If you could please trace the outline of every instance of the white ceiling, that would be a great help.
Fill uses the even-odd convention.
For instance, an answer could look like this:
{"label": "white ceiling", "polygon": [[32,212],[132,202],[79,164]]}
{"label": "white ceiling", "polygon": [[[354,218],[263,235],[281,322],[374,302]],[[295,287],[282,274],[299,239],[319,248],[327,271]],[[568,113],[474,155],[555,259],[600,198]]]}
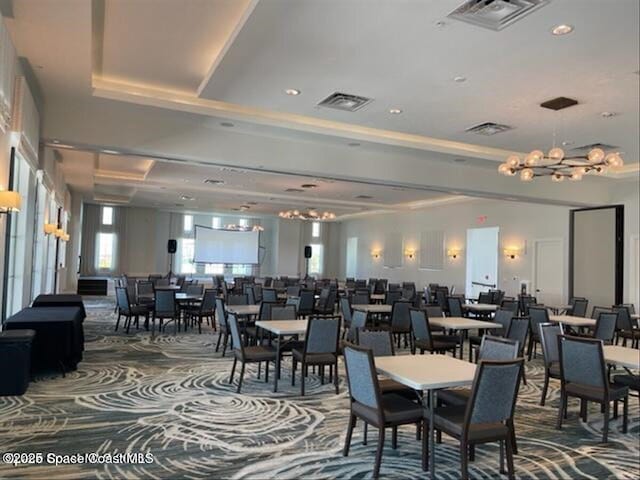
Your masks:
{"label": "white ceiling", "polygon": [[[88,151],[63,150],[67,182],[88,199],[109,198],[133,204],[174,206],[183,193],[197,198],[183,208],[208,209],[214,204],[225,210],[236,208],[243,198],[260,203],[251,210],[269,213],[296,206],[310,196],[344,214],[435,200],[450,194],[518,196],[546,202],[559,197],[588,199],[590,190],[608,180],[596,179],[560,187],[544,181],[523,185],[508,179],[495,179],[495,167],[509,152],[551,147],[555,128],[558,142],[569,139],[576,146],[597,141],[619,146],[628,165],[637,165],[639,121],[639,3],[635,0],[610,2],[554,1],[499,33],[444,18],[463,0],[386,2],[381,0],[319,1],[279,0],[61,0],[53,1],[12,0],[13,18],[7,19],[16,47],[33,67],[45,99],[43,125],[44,139],[55,139]],[[226,188],[202,190],[201,179],[217,171],[215,166],[203,171],[157,160],[182,157],[248,169],[240,181],[230,174]],[[332,179],[358,179],[365,183],[338,182],[290,199],[281,189],[303,183],[300,177],[260,173],[256,169],[297,172],[310,178],[329,172]],[[315,103],[336,90],[372,97],[375,101],[356,113],[319,109]],[[487,120],[514,125],[514,130],[488,138],[463,132],[465,128]],[[575,97],[581,104],[560,114],[538,108],[540,102],[560,95]],[[565,37],[552,37],[548,30],[560,22],[573,24],[576,31]],[[373,189],[375,198],[354,205],[352,192],[366,194]],[[138,155],[94,155],[99,146]],[[301,89],[298,97],[284,95],[285,88]],[[601,111],[616,111],[617,116],[604,120]],[[390,185],[416,186],[403,193]],[[402,115],[389,115],[388,108],[402,108]],[[463,84],[452,81],[458,74],[468,78]],[[417,160],[420,170],[406,170]],[[637,178],[637,168],[625,171]],[[153,151],[154,159],[139,156]],[[220,126],[232,121],[234,129]]]}

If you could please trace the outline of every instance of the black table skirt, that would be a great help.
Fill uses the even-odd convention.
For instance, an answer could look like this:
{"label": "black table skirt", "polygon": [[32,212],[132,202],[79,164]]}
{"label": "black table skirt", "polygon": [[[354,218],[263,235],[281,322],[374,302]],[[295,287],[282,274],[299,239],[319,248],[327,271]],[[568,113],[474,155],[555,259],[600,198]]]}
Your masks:
{"label": "black table skirt", "polygon": [[81,308],[82,315],[82,319],[86,318],[86,313],[83,301],[81,295],[71,294],[40,294],[33,302],[32,307],[77,307]]}
{"label": "black table skirt", "polygon": [[38,307],[34,308],[26,308],[6,320],[4,328],[8,330],[23,329],[31,329],[37,331],[32,347],[32,363],[34,371],[43,370],[58,369],[62,367],[67,371],[75,370],[82,359],[84,347],[83,316],[83,310],[79,307]]}

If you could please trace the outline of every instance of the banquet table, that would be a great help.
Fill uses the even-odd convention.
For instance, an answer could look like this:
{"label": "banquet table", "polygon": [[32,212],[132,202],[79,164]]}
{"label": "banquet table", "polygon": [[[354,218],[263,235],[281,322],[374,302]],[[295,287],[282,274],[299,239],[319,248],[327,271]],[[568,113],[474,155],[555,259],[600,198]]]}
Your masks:
{"label": "banquet table", "polygon": [[86,312],[83,301],[81,296],[76,294],[41,294],[36,297],[32,304],[32,307],[80,307],[83,319],[86,318]]}

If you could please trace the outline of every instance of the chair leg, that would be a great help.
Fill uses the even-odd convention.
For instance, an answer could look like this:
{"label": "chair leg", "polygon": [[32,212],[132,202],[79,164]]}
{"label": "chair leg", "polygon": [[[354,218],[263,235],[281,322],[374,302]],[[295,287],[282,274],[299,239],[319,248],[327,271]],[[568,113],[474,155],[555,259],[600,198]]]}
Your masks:
{"label": "chair leg", "polygon": [[623,427],[622,432],[626,434],[628,431],[628,409],[629,397],[628,395],[624,397],[623,402]]}
{"label": "chair leg", "polygon": [[270,367],[269,361],[266,361],[265,364],[265,383],[268,383],[269,379],[269,365]]}
{"label": "chair leg", "polygon": [[223,346],[222,357],[224,357],[226,352],[227,347],[229,338],[229,334],[227,333],[225,333],[223,341]]}
{"label": "chair leg", "polygon": [[304,374],[307,370],[306,369],[308,368],[303,360],[301,364],[301,372],[302,370],[303,374],[301,377],[301,396],[305,396],[305,387],[306,379]]}
{"label": "chair leg", "polygon": [[460,450],[461,472],[461,476],[462,480],[468,480],[468,446],[466,442],[461,441],[460,446]]}
{"label": "chair leg", "polygon": [[470,444],[469,447],[469,461],[471,462],[475,461],[475,444]]}
{"label": "chair leg", "polygon": [[349,425],[348,425],[345,442],[343,449],[343,456],[348,456],[350,447],[353,430],[355,428],[357,417],[354,415],[350,415]]}
{"label": "chair leg", "polygon": [[583,422],[587,422],[587,404],[586,400],[582,399],[580,401],[580,417],[582,418]]}
{"label": "chair leg", "polygon": [[241,391],[241,387],[243,379],[245,368],[245,362],[242,362],[240,374],[240,376],[237,389],[237,393],[240,393]]}
{"label": "chair leg", "polygon": [[515,433],[515,427],[514,423],[512,419],[507,422],[511,433],[511,447],[512,449],[514,454],[518,454],[518,450],[516,438]]}
{"label": "chair leg", "polygon": [[119,324],[121,317],[120,313],[119,312],[117,319],[115,327],[115,330],[113,331],[117,331],[118,329]]}
{"label": "chair leg", "polygon": [[335,387],[335,393],[338,394],[339,394],[339,382],[338,367],[338,363],[336,359],[336,362],[334,366],[334,374],[333,378]]}
{"label": "chair leg", "polygon": [[392,428],[392,449],[397,449],[397,436],[398,428],[399,427],[395,426],[393,427]]}
{"label": "chair leg", "polygon": [[510,436],[509,434],[505,442],[506,444],[506,454],[507,460],[508,478],[511,480],[515,479],[514,464],[513,460],[514,450],[514,446],[512,442],[515,437],[515,433],[513,429],[511,429]]}
{"label": "chair leg", "polygon": [[549,373],[547,369],[545,369],[545,375],[541,398],[540,402],[540,406],[544,406],[545,405],[546,397],[548,389],[549,381]]}
{"label": "chair leg", "polygon": [[295,357],[293,357],[292,360],[291,382],[291,386],[295,386],[295,377],[297,366],[297,361]]}
{"label": "chair leg", "polygon": [[379,476],[380,468],[384,445],[385,435],[385,430],[382,426],[379,428],[378,441],[373,476],[376,480]]}
{"label": "chair leg", "polygon": [[604,407],[604,420],[602,437],[602,441],[603,443],[607,443],[608,439],[609,421],[610,411],[610,402],[606,400]]}
{"label": "chair leg", "polygon": [[367,445],[368,438],[368,423],[366,422],[364,422],[363,442],[364,447],[365,446]]}
{"label": "chair leg", "polygon": [[423,471],[427,471],[429,467],[428,437],[429,439],[427,418],[425,416],[422,421],[421,429],[418,429],[418,433],[422,431],[422,467]]}
{"label": "chair leg", "polygon": [[534,342],[533,336],[530,333],[527,350],[528,361],[531,361],[532,357],[533,346]]}
{"label": "chair leg", "polygon": [[218,339],[216,345],[215,352],[218,352],[219,350],[220,345],[222,337],[222,333],[220,332],[218,336]]}
{"label": "chair leg", "polygon": [[237,362],[237,358],[234,358],[233,364],[232,367],[231,374],[229,379],[229,383],[232,383],[234,374],[235,372]]}
{"label": "chair leg", "polygon": [[504,464],[505,460],[504,456],[504,444],[505,442],[501,440],[500,442],[499,440],[499,473],[504,475],[505,471]]}

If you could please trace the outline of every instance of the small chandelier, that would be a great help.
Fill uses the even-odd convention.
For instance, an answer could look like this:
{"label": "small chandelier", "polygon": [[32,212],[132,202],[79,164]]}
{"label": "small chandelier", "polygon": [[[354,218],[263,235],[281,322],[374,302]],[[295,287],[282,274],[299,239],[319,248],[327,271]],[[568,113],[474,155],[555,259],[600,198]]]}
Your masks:
{"label": "small chandelier", "polygon": [[336,217],[335,213],[329,212],[324,212],[321,214],[314,210],[309,210],[305,212],[297,210],[290,210],[288,211],[283,211],[279,213],[279,217],[287,219],[292,219],[311,220],[315,221],[330,220],[335,219]]}
{"label": "small chandelier", "polygon": [[618,152],[605,153],[601,148],[592,148],[587,155],[565,157],[565,152],[560,147],[553,147],[546,156],[541,150],[533,150],[522,159],[517,155],[510,155],[505,162],[498,167],[498,172],[507,176],[515,176],[519,173],[521,181],[528,182],[539,176],[550,176],[553,182],[562,182],[567,178],[572,181],[580,181],[584,175],[589,173],[602,174],[606,172],[609,167],[621,167],[625,163]]}

